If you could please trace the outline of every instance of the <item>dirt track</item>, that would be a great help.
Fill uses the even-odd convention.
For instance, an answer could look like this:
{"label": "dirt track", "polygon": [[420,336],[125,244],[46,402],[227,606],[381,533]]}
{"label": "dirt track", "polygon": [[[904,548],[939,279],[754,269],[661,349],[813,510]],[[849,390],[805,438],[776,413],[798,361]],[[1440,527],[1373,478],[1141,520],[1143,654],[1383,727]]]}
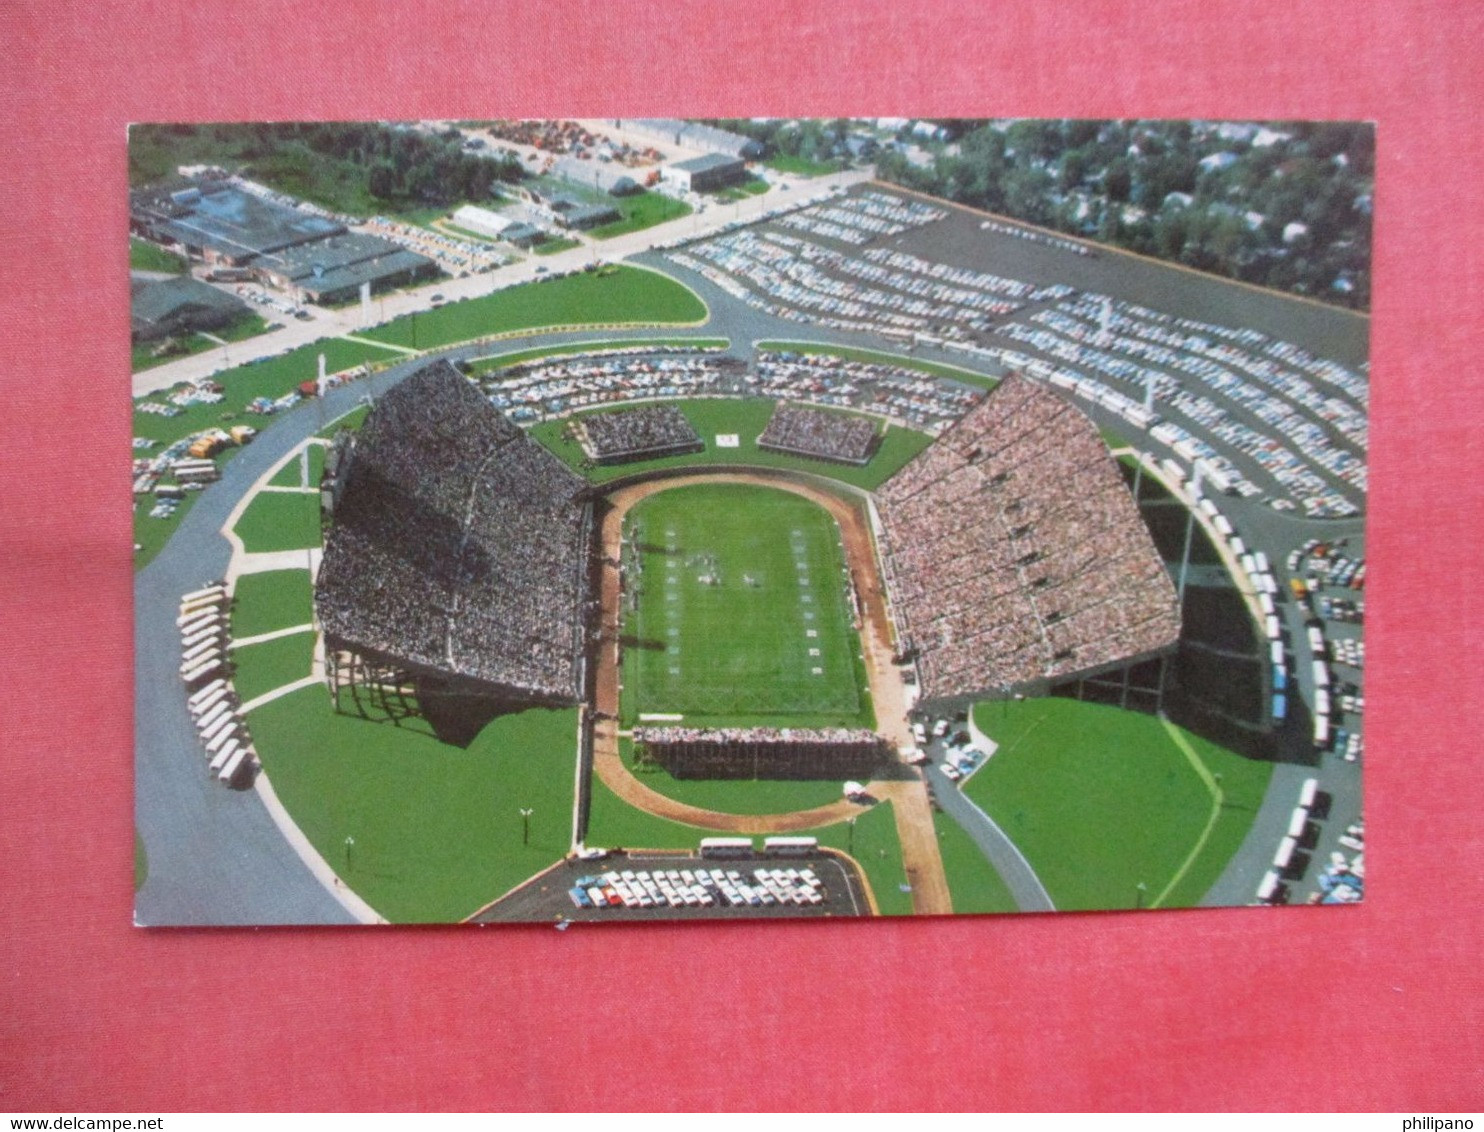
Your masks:
{"label": "dirt track", "polygon": [[[670,799],[640,782],[622,762],[618,743],[620,591],[619,561],[623,520],[630,508],[651,494],[691,484],[725,482],[764,486],[801,495],[827,510],[838,521],[851,578],[861,602],[863,621],[861,637],[878,730],[899,751],[912,745],[903,686],[891,658],[891,630],[868,524],[861,510],[833,493],[787,478],[757,473],[718,472],[651,480],[618,489],[608,496],[610,507],[600,533],[604,564],[600,589],[602,635],[596,667],[596,719],[593,732],[594,769],[605,785],[629,804],[657,816],[711,830],[749,834],[788,833],[843,821],[861,812],[861,806],[843,799],[825,806],[783,814],[743,815],[712,811]],[[924,781],[915,776],[904,779],[874,781],[867,786],[872,797],[891,801],[915,914],[949,914],[952,910]]]}

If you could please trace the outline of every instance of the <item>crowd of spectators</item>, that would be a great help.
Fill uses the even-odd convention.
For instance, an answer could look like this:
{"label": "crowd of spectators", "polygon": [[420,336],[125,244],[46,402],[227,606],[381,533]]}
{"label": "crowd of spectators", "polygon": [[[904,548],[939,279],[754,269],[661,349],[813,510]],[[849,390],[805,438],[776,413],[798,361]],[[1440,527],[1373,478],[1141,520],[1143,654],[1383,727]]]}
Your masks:
{"label": "crowd of spectators", "polygon": [[869,462],[880,441],[876,424],[867,418],[817,409],[792,406],[780,401],[757,442],[759,447],[828,461],[862,466]]}
{"label": "crowd of spectators", "polygon": [[651,405],[638,408],[593,414],[585,417],[576,425],[579,442],[589,457],[598,463],[613,463],[666,456],[702,450],[703,445],[693,426],[680,410],[672,405]]}
{"label": "crowd of spectators", "polygon": [[877,732],[861,729],[832,728],[798,729],[762,727],[705,728],[639,726],[633,732],[635,747],[668,768],[677,777],[829,778],[871,774],[884,760],[887,750],[886,742]]}
{"label": "crowd of spectators", "polygon": [[513,697],[568,701],[577,698],[587,511],[579,496],[584,482],[502,416],[452,366],[440,361],[407,379],[382,398],[363,426],[346,469],[317,584],[316,608],[328,640],[339,646],[500,687]]}
{"label": "crowd of spectators", "polygon": [[1181,623],[1174,588],[1136,506],[1093,424],[1070,404],[1026,379],[1013,376],[884,485],[876,496],[885,530],[882,558],[900,633],[914,645],[925,699],[1067,676],[1174,646]]}

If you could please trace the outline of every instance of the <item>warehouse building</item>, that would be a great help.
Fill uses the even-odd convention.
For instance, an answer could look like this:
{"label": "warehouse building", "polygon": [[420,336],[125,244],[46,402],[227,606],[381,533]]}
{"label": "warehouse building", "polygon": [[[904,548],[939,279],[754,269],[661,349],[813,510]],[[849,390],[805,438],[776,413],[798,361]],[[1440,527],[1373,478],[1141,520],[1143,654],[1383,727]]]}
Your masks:
{"label": "warehouse building", "polygon": [[259,257],[347,232],[344,224],[252,195],[223,181],[205,181],[179,190],[143,190],[130,194],[130,224],[132,233],[160,244],[178,247],[193,258],[224,267],[245,267]]}
{"label": "warehouse building", "polygon": [[135,284],[131,288],[131,337],[134,342],[157,341],[173,335],[220,329],[233,323],[248,313],[247,305],[234,296],[188,276]]}
{"label": "warehouse building", "polygon": [[262,257],[252,266],[268,283],[304,300],[317,303],[333,303],[355,298],[363,284],[369,283],[373,292],[437,276],[439,269],[433,260],[383,238],[357,233],[345,233],[309,244],[284,249],[273,255]]}
{"label": "warehouse building", "polygon": [[717,154],[709,154],[664,166],[663,177],[667,182],[675,184],[688,191],[703,192],[721,189],[745,181],[748,175],[745,162],[741,158]]}

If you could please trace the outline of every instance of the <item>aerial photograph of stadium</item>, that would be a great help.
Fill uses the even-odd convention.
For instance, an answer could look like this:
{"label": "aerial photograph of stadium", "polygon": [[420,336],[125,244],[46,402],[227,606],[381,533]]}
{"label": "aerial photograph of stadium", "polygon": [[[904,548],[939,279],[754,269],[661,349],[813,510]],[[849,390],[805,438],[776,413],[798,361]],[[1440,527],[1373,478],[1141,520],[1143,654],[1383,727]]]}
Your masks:
{"label": "aerial photograph of stadium", "polygon": [[139,926],[572,922],[926,915],[1357,903],[1364,891],[1363,688],[1374,126],[1334,121],[746,118],[143,124],[129,130],[136,686],[135,921]]}

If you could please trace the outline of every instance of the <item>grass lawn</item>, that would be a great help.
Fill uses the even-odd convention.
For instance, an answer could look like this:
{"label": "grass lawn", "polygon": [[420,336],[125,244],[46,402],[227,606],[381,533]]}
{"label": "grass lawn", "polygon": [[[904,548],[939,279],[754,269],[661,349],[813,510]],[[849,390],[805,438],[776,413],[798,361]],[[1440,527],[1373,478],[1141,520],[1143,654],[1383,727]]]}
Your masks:
{"label": "grass lawn", "polygon": [[[547,421],[533,427],[529,434],[590,480],[599,484],[622,476],[665,469],[724,464],[741,464],[808,472],[868,490],[874,490],[931,442],[929,435],[896,426],[886,426],[880,446],[868,464],[861,468],[759,449],[755,441],[772,415],[775,402],[761,398],[709,398],[671,401],[688,418],[707,447],[701,452],[625,464],[582,468],[584,456],[577,442],[564,438],[565,420]],[[740,444],[735,448],[718,448],[716,436],[735,433]],[[597,411],[610,411],[618,406],[607,406]]]}
{"label": "grass lawn", "polygon": [[[224,386],[224,400],[218,403],[192,405],[177,416],[168,417],[135,411],[133,415],[133,435],[158,440],[166,444],[211,427],[223,427],[232,423],[246,423],[260,428],[265,426],[265,419],[242,411],[249,402],[259,396],[277,398],[318,375],[317,358],[320,353],[326,354],[327,372],[334,373],[368,361],[374,362],[392,360],[402,356],[399,352],[364,343],[332,338],[318,341],[278,356],[249,363],[216,373],[212,378]],[[165,398],[158,394],[136,401],[162,402]]]}
{"label": "grass lawn", "polygon": [[138,892],[143,886],[147,879],[148,873],[148,864],[145,846],[137,831],[134,836],[134,891]]}
{"label": "grass lawn", "polygon": [[194,333],[175,340],[179,348],[174,352],[157,356],[154,352],[160,344],[159,342],[144,342],[131,344],[131,372],[137,373],[218,347],[219,343],[213,341],[198,333]]}
{"label": "grass lawn", "polygon": [[321,541],[320,504],[318,494],[282,493],[262,492],[254,498],[237,522],[234,528],[249,553],[289,550],[319,546]]}
{"label": "grass lawn", "polygon": [[722,203],[728,203],[741,200],[751,196],[761,195],[769,191],[772,186],[765,180],[760,177],[753,176],[740,184],[724,188],[708,194],[715,200]]}
{"label": "grass lawn", "polygon": [[981,373],[942,363],[938,363],[906,355],[849,347],[793,341],[763,341],[756,346],[759,351],[789,352],[808,355],[828,355],[861,362],[882,364],[952,379],[985,389],[993,389],[999,380]]}
{"label": "grass lawn", "polygon": [[[333,712],[327,690],[315,685],[255,709],[249,721],[260,758],[278,796],[313,845],[354,891],[393,922],[447,922],[460,920],[564,856],[570,847],[574,775],[576,710],[533,710],[497,718],[464,750],[415,730]],[[522,808],[531,809],[529,844],[522,844]]]}
{"label": "grass lawn", "polygon": [[809,831],[809,835],[816,836],[820,844],[851,853],[863,870],[874,894],[882,915],[912,915],[911,894],[902,891],[906,878],[891,802],[883,802],[863,811],[856,820],[853,836],[848,823],[841,823]]}
{"label": "grass lawn", "polygon": [[[317,488],[323,470],[325,449],[322,445],[308,444],[271,478],[270,484],[275,486],[296,487],[307,486],[313,488]],[[305,466],[307,462],[307,478]]]}
{"label": "grass lawn", "polygon": [[244,340],[267,332],[276,328],[278,324],[271,324],[256,313],[248,311],[228,326],[211,331],[209,336],[202,332],[175,339],[183,348],[178,352],[156,357],[153,352],[160,343],[134,343],[131,348],[131,371],[136,373],[221,346],[217,339],[230,343]]}
{"label": "grass lawn", "polygon": [[623,760],[645,786],[675,800],[724,813],[749,814],[785,813],[828,804],[842,798],[844,781],[759,780],[741,779],[677,779],[657,764],[636,767],[633,760],[633,746],[630,740],[620,739]]}
{"label": "grass lawn", "polygon": [[363,337],[422,350],[507,332],[599,324],[691,324],[703,321],[708,313],[696,295],[665,275],[622,265],[607,274],[584,273],[517,286],[482,297],[452,303],[434,310],[402,317],[365,332]]}
{"label": "grass lawn", "polygon": [[657,347],[680,346],[694,349],[725,348],[731,343],[727,338],[633,338],[574,343],[529,349],[480,358],[472,363],[470,372],[477,375],[538,359],[576,354],[599,353],[611,350],[638,347]]}
{"label": "grass lawn", "polygon": [[623,219],[590,229],[589,235],[600,240],[606,239],[641,230],[692,214],[692,207],[684,202],[657,192],[646,191],[637,194],[612,200],[622,214]]}
{"label": "grass lawn", "polygon": [[244,704],[274,689],[311,675],[314,641],[314,633],[306,632],[232,649],[230,654],[235,665],[233,680],[234,689]]}
{"label": "grass lawn", "polygon": [[308,568],[300,570],[281,570],[241,575],[235,583],[231,626],[233,638],[242,639],[293,626],[310,624],[312,616],[312,589]]}
{"label": "grass lawn", "polygon": [[558,238],[545,241],[537,245],[533,249],[534,254],[538,256],[548,256],[580,246],[581,241],[574,238]]}
{"label": "grass lawn", "polygon": [[[883,915],[911,915],[911,896],[900,889],[906,880],[890,802],[865,809],[856,820],[853,836],[847,822],[806,831],[802,835],[815,836],[820,844],[846,852],[853,846],[854,857],[865,873]],[[647,814],[620,800],[595,775],[592,779],[586,843],[592,846],[657,849],[696,849],[701,839],[717,833]]]}
{"label": "grass lawn", "polygon": [[822,162],[794,155],[777,154],[762,162],[766,167],[783,173],[806,177],[811,177],[838,172],[841,167],[839,162]]}
{"label": "grass lawn", "polygon": [[936,812],[933,818],[944,868],[949,886],[953,910],[957,914],[1014,912],[1018,910],[1013,897],[1003,880],[975,843],[952,818],[941,812]]}
{"label": "grass lawn", "polygon": [[[984,733],[999,743],[999,750],[965,787],[966,793],[1000,825],[1030,862],[1059,910],[1079,910],[1194,905],[1213,884],[1249,829],[1270,777],[1271,765],[1246,759],[1180,728],[1170,729],[1157,717],[1067,699],[1045,698],[1010,704],[979,704],[973,718]],[[1224,800],[1217,810],[1212,789],[1220,789]],[[1200,763],[1193,766],[1182,742]]]}
{"label": "grass lawn", "polygon": [[842,726],[865,724],[868,711],[857,658],[861,646],[851,623],[839,529],[831,516],[814,502],[772,488],[739,484],[700,484],[665,490],[638,503],[625,520],[627,537],[639,547],[641,567],[629,573],[641,592],[636,616],[627,617],[622,632],[635,642],[624,647],[625,718],[643,711],[683,713],[689,723],[705,723],[704,717],[745,718],[786,724],[795,713],[827,718]]}
{"label": "grass lawn", "polygon": [[177,274],[185,272],[188,266],[185,259],[154,244],[136,237],[129,237],[129,264],[131,269],[137,270]]}

